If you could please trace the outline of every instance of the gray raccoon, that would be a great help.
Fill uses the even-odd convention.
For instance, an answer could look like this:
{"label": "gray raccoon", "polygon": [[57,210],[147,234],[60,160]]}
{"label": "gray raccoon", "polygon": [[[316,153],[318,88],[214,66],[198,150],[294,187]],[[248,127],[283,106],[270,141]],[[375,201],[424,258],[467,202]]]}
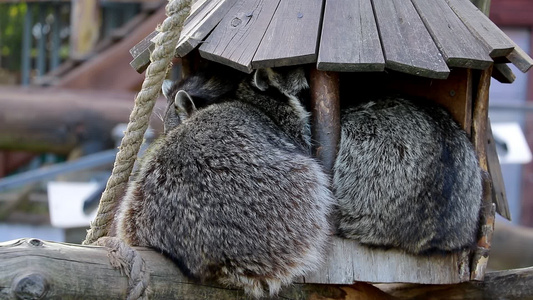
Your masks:
{"label": "gray raccoon", "polygon": [[333,176],[333,192],[338,201],[337,222],[339,235],[373,246],[401,248],[410,253],[449,252],[472,246],[477,232],[482,193],[482,173],[472,145],[464,132],[445,110],[429,101],[412,101],[399,98],[386,97],[382,99],[366,101],[354,107],[344,109],[341,114],[341,139]]}
{"label": "gray raccoon", "polygon": [[[307,85],[302,71],[292,72],[292,83],[278,82],[279,74],[269,69],[257,71],[253,77],[242,80],[234,91],[222,93],[221,98],[201,108],[195,107],[194,90],[182,90],[183,84],[175,86],[166,85],[165,94],[170,96],[169,106],[178,113],[165,115],[175,119],[170,122],[165,135],[157,141],[144,159],[139,172],[129,186],[118,213],[118,236],[132,245],[153,247],[173,259],[186,275],[202,281],[215,279],[224,284],[244,288],[245,293],[261,298],[266,287],[273,296],[284,285],[290,284],[295,278],[315,269],[320,264],[331,230],[327,216],[333,201],[328,179],[318,163],[308,156],[309,140],[308,116],[297,98],[292,95]],[[200,82],[214,78],[196,78],[189,80]]]}

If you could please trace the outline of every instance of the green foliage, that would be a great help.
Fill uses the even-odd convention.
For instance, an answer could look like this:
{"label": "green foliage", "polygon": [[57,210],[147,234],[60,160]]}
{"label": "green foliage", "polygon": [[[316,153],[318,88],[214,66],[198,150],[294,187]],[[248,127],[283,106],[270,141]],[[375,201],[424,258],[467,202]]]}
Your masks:
{"label": "green foliage", "polygon": [[24,16],[27,10],[27,3],[2,3],[0,6],[0,52],[1,58],[0,63],[0,67],[8,69],[12,71],[20,70],[21,53],[23,30],[24,20]]}

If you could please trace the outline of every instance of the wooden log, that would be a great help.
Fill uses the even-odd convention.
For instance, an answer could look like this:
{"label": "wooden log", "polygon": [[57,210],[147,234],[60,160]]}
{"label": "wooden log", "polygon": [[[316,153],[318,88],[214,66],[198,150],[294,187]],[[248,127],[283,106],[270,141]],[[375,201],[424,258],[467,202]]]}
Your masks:
{"label": "wooden log", "polygon": [[478,39],[472,35],[466,26],[457,16],[444,0],[434,0],[430,2],[425,0],[413,0],[413,3],[436,43],[445,60],[450,67],[457,67],[479,69],[485,69],[489,67],[493,61],[488,52]]}
{"label": "wooden log", "polygon": [[[109,263],[108,250],[102,247],[49,242],[29,238],[0,243],[0,298],[5,300],[26,299],[75,299],[79,300],[90,299],[125,299],[127,291],[128,279]],[[301,299],[316,300],[320,299],[339,300],[357,299],[361,300],[426,299],[526,299],[533,296],[533,268],[520,269],[488,273],[484,282],[471,282],[453,285],[379,285],[380,289],[365,283],[345,285],[296,284],[283,288],[279,296],[273,299]],[[174,264],[155,251],[145,248],[135,248],[145,261],[150,278],[148,285],[150,299],[176,299],[197,300],[206,299],[234,300],[247,299],[242,291],[211,283],[197,283],[185,278]]]}
{"label": "wooden log", "polygon": [[316,143],[314,151],[316,157],[318,157],[326,171],[331,171],[333,167],[338,149],[338,145],[340,138],[340,114],[339,77],[337,73],[320,71],[313,69],[311,72],[310,87],[311,85],[311,103],[313,115],[312,138]]}
{"label": "wooden log", "polygon": [[[103,92],[39,88],[27,89],[0,87],[0,149],[9,150],[22,150],[36,152],[51,152],[63,154],[69,153],[74,147],[87,140],[92,138],[111,141],[111,130],[117,123],[127,123],[133,105],[134,93],[124,92]],[[153,115],[151,125],[153,129],[160,130],[162,121]],[[163,111],[164,101],[159,101],[157,110]]]}
{"label": "wooden log", "polygon": [[[110,265],[106,249],[102,247],[46,242],[36,239],[22,239],[0,243],[0,299],[23,299],[125,299],[128,286],[128,279]],[[173,263],[155,251],[145,248],[136,248],[145,261],[150,278],[149,287],[151,299],[188,299],[192,300],[207,299],[233,300],[248,299],[241,290],[232,289],[213,283],[197,283],[186,278]],[[393,299],[375,287],[364,283],[359,283],[349,286],[332,286],[301,284],[294,284],[282,290],[278,299],[379,299]]]}
{"label": "wooden log", "polygon": [[443,79],[447,78],[450,72],[431,36],[416,11],[411,1],[404,1],[374,0],[372,1],[382,43],[386,61],[386,67],[390,69],[414,75]]}
{"label": "wooden log", "polygon": [[326,1],[317,66],[317,70],[328,71],[356,72],[367,71],[383,71],[385,66],[385,62],[378,31],[372,8],[371,2],[367,0],[342,0],[338,1]]}

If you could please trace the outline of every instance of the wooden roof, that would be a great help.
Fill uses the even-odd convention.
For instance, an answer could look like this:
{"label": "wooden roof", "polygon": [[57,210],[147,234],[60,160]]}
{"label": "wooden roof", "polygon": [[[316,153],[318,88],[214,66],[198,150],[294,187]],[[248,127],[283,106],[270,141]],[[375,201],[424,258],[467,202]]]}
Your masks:
{"label": "wooden roof", "polygon": [[245,72],[258,68],[314,63],[319,70],[344,72],[381,71],[388,69],[420,76],[443,79],[448,77],[451,68],[456,67],[476,69],[485,69],[494,62],[511,62],[525,73],[533,64],[533,60],[468,0],[239,0],[197,0],[183,29],[181,39],[176,49],[176,56],[183,56],[198,47],[201,57],[230,66]]}

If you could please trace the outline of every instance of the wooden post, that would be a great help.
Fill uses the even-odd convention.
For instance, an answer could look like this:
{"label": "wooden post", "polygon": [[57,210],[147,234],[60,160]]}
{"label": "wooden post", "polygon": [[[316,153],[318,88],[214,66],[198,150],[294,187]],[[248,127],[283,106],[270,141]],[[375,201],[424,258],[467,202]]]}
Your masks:
{"label": "wooden post", "polygon": [[472,261],[471,271],[471,280],[483,280],[485,271],[488,261],[488,257],[494,228],[495,208],[493,204],[492,193],[492,181],[489,173],[486,147],[487,143],[489,91],[492,70],[493,68],[491,65],[489,68],[481,72],[473,110],[472,135],[472,140],[479,160],[480,166],[484,173],[483,180],[483,196],[481,210],[479,239],[477,245]]}
{"label": "wooden post", "polygon": [[311,89],[311,105],[313,114],[312,129],[312,136],[315,143],[314,148],[314,154],[322,163],[325,170],[329,172],[332,170],[335,160],[338,148],[338,144],[340,139],[340,108],[339,85],[339,75],[335,72],[318,71],[314,67],[311,71],[310,85]]}
{"label": "wooden post", "polygon": [[71,37],[70,41],[71,45],[71,58],[77,60],[83,60],[89,57],[98,40],[99,36],[99,26],[100,14],[99,1],[95,0],[73,0],[71,3]]}

